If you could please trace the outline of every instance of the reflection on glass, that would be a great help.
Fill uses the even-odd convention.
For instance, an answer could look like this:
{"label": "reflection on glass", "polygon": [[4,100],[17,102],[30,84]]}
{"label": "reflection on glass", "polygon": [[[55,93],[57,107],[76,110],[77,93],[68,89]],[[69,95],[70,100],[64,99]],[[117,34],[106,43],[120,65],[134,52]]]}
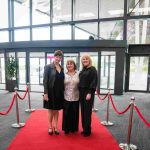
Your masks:
{"label": "reflection on glass", "polygon": [[75,27],[75,39],[89,39],[90,34],[91,35],[96,39],[98,38],[98,30],[97,32],[98,26],[97,28],[98,24],[96,23],[84,23],[82,24],[76,24]]}
{"label": "reflection on glass", "polygon": [[106,89],[106,92],[108,92],[107,88],[114,89],[115,75],[115,64],[116,62],[115,58],[116,60],[115,52],[102,52],[101,55],[101,69],[100,84],[100,89]]}
{"label": "reflection on glass", "polygon": [[30,12],[29,3],[30,0],[26,0],[22,1],[22,0],[20,1],[14,1],[14,25],[15,27],[20,26],[28,26],[29,24],[29,20],[30,20],[29,18],[30,14],[29,16]]}
{"label": "reflection on glass", "polygon": [[51,64],[53,62],[54,58],[54,54],[52,53],[48,53],[47,56],[47,64]]}
{"label": "reflection on glass", "polygon": [[124,15],[124,0],[114,0],[116,1],[112,0],[100,0],[100,7],[99,11],[100,10],[99,14],[100,18],[109,18],[116,17],[120,17]]}
{"label": "reflection on glass", "polygon": [[64,0],[66,1],[58,0],[54,0],[53,3],[53,22],[60,22],[71,21],[71,0]]}
{"label": "reflection on glass", "polygon": [[64,53],[64,66],[63,66],[65,73],[67,71],[66,67],[66,63],[68,59],[73,59],[77,67],[77,70],[79,70],[79,57],[78,53]]}
{"label": "reflection on glass", "polygon": [[43,1],[36,0],[32,0],[33,9],[32,14],[32,23],[33,25],[40,24],[45,24],[50,23],[50,0],[41,0]]}
{"label": "reflection on glass", "polygon": [[129,83],[129,90],[139,90],[146,91],[147,89],[147,83],[148,67],[148,57],[131,57],[130,60],[130,68]]}
{"label": "reflection on glass", "polygon": [[0,21],[1,19],[0,24],[0,28],[8,28],[8,0],[0,0]]}
{"label": "reflection on glass", "polygon": [[60,26],[54,26],[53,29],[53,40],[70,40],[71,38],[71,26],[69,25],[64,25]]}
{"label": "reflection on glass", "polygon": [[143,20],[129,20],[127,26],[127,35],[128,43],[131,44],[149,44],[150,42],[150,20],[146,20],[147,19]]}
{"label": "reflection on glass", "polygon": [[9,38],[8,31],[0,31],[0,43],[3,42],[9,42]]}
{"label": "reflection on glass", "polygon": [[122,40],[123,38],[123,22],[122,20],[120,21],[115,21],[101,22],[100,25],[100,37],[104,39],[118,40]]}
{"label": "reflection on glass", "polygon": [[97,19],[98,17],[98,1],[96,0],[76,0],[75,12],[75,16],[74,20],[80,20],[93,19]]}
{"label": "reflection on glass", "polygon": [[41,27],[37,28],[33,28],[32,30],[33,34],[32,33],[33,36],[33,38],[32,36],[33,40],[50,40],[50,28],[48,27]]}
{"label": "reflection on glass", "polygon": [[17,41],[29,41],[30,39],[30,34],[29,29],[16,29],[14,32],[14,40]]}
{"label": "reflection on glass", "polygon": [[135,0],[128,0],[128,14],[132,16],[139,15],[149,15],[150,13],[150,1],[148,0],[141,0],[139,1]]}

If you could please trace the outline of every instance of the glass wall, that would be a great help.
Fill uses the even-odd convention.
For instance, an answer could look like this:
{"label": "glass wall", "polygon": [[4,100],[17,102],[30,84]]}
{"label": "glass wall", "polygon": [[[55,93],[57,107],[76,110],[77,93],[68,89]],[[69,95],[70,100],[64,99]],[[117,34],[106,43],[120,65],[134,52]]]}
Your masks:
{"label": "glass wall", "polygon": [[50,40],[50,27],[40,27],[36,28],[33,28],[32,31],[32,40]]}
{"label": "glass wall", "polygon": [[14,0],[14,25],[15,27],[22,26],[29,26],[30,22],[30,17],[29,19],[30,15],[30,11],[29,6],[30,8],[29,1],[31,0],[27,0],[23,1],[21,0],[17,1],[19,0]]}
{"label": "glass wall", "polygon": [[89,0],[75,0],[75,13],[74,20],[82,20],[93,19],[97,19],[98,17],[98,6],[97,8],[98,4],[98,0],[91,0],[93,1]]}
{"label": "glass wall", "polygon": [[40,1],[36,0],[32,0],[32,24],[35,25],[42,24],[46,24],[50,23],[50,0],[46,0]]}
{"label": "glass wall", "polygon": [[7,42],[9,42],[9,32],[7,31],[0,31],[0,43]]}
{"label": "glass wall", "polygon": [[8,28],[8,0],[1,0],[0,3],[0,12],[1,10],[0,17],[0,29],[4,28]]}
{"label": "glass wall", "polygon": [[145,20],[141,20],[137,19],[139,20],[129,20],[127,25],[127,29],[128,43],[131,44],[129,43],[134,44],[149,44],[150,42],[150,20],[146,19]]}
{"label": "glass wall", "polygon": [[148,67],[149,57],[131,57],[130,60],[130,68],[129,83],[129,90],[137,90],[146,91],[147,89],[148,72]]}
{"label": "glass wall", "polygon": [[71,12],[72,5],[71,0],[64,0],[66,1],[58,0],[54,0],[53,3],[53,20],[54,24],[56,22],[64,22],[71,21],[72,17]]}
{"label": "glass wall", "polygon": [[100,0],[99,3],[100,3],[99,10],[100,10],[99,13],[100,18],[107,18],[120,17],[124,15],[124,0],[114,0],[116,1],[112,0]]}
{"label": "glass wall", "polygon": [[150,0],[144,0],[140,1],[136,0],[91,0],[51,0],[12,0],[14,1],[6,0],[1,0],[0,3],[0,43],[7,42],[21,41],[50,40],[70,40],[87,39],[91,35],[96,39],[121,40],[127,40],[129,44],[150,44],[150,37],[149,39],[150,31],[149,19],[150,9]]}
{"label": "glass wall", "polygon": [[101,22],[100,25],[100,37],[104,39],[117,40],[122,40],[123,38],[123,22],[122,20],[120,21],[111,21]]}
{"label": "glass wall", "polygon": [[29,41],[30,39],[30,33],[29,29],[16,29],[14,32],[14,41]]}
{"label": "glass wall", "polygon": [[89,39],[90,34],[91,35],[96,39],[98,39],[98,23],[83,23],[81,24],[76,24],[75,27],[75,39],[78,39],[76,40],[81,39]]}
{"label": "glass wall", "polygon": [[141,1],[133,0],[128,0],[128,14],[132,16],[143,15],[149,15],[150,13],[150,1],[148,0],[139,0]]}

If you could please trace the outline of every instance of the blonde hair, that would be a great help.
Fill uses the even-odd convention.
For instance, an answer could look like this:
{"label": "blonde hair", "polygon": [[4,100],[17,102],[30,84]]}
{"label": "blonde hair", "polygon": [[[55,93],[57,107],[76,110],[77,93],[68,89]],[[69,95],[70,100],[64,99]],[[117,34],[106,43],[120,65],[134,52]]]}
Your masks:
{"label": "blonde hair", "polygon": [[82,67],[84,67],[83,63],[82,62],[83,59],[85,58],[89,60],[89,65],[86,67],[91,67],[92,65],[92,60],[90,55],[88,54],[84,54],[81,58]]}
{"label": "blonde hair", "polygon": [[70,63],[73,63],[74,67],[74,71],[75,69],[76,71],[77,67],[74,60],[72,59],[68,59],[66,63],[66,67],[67,69],[67,65],[70,61]]}

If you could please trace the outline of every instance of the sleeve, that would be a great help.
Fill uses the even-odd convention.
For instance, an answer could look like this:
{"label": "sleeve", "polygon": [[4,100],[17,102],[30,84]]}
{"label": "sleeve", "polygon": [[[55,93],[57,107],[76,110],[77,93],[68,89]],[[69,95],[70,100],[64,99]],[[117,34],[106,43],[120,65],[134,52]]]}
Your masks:
{"label": "sleeve", "polygon": [[46,65],[44,68],[44,75],[43,80],[44,90],[44,94],[47,94],[48,92],[48,79],[49,81],[48,76],[48,68],[50,68]]}
{"label": "sleeve", "polygon": [[98,78],[97,73],[97,71],[95,67],[92,67],[92,68],[90,72],[90,78],[89,89],[89,93],[91,93],[95,92],[97,85]]}

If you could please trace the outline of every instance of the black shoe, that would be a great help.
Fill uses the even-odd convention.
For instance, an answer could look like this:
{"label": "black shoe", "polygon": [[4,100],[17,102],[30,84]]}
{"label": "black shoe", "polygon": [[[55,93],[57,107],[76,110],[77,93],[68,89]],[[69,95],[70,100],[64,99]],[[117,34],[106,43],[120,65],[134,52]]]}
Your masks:
{"label": "black shoe", "polygon": [[63,133],[68,134],[69,134],[69,131],[66,131]]}
{"label": "black shoe", "polygon": [[48,131],[49,135],[53,135],[53,131],[52,128],[49,128]]}
{"label": "black shoe", "polygon": [[59,135],[59,133],[58,129],[55,129],[54,127],[54,133],[57,135]]}
{"label": "black shoe", "polygon": [[84,134],[84,131],[82,131],[81,134]]}
{"label": "black shoe", "polygon": [[83,136],[86,137],[90,136],[92,134],[90,133],[84,133]]}

